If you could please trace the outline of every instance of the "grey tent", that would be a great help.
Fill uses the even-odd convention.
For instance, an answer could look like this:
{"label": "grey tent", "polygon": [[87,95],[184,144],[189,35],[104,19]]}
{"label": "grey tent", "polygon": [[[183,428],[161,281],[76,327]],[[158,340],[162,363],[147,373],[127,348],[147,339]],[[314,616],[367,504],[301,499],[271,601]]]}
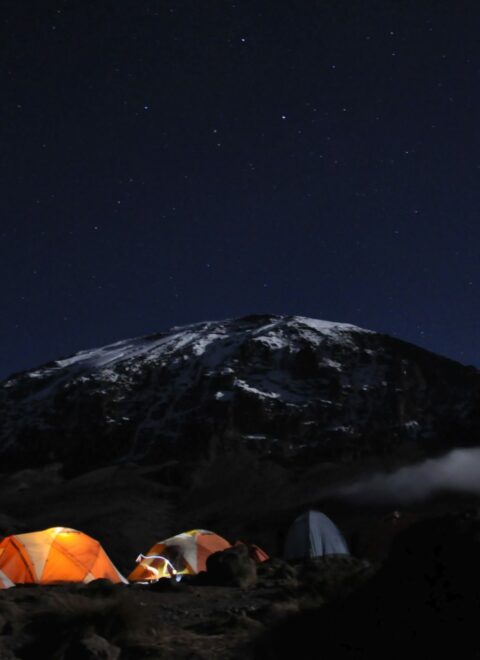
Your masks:
{"label": "grey tent", "polygon": [[302,559],[334,554],[348,555],[349,551],[345,540],[339,530],[327,516],[317,511],[308,511],[295,519],[288,532],[285,544],[284,555],[285,559]]}

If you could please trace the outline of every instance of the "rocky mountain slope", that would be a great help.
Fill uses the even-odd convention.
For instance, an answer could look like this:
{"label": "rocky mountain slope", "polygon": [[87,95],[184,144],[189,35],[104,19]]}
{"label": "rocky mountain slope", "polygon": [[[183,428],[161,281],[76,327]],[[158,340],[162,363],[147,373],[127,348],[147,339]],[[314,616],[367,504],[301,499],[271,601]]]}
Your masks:
{"label": "rocky mountain slope", "polygon": [[150,336],[123,341],[52,362],[34,370],[14,375],[0,385],[0,455],[4,466],[21,467],[59,461],[76,472],[117,461],[135,461],[206,457],[242,443],[260,454],[283,459],[298,457],[348,461],[371,454],[435,451],[471,443],[479,425],[480,373],[399,340],[353,326],[300,317],[258,316],[215,322],[201,323]]}

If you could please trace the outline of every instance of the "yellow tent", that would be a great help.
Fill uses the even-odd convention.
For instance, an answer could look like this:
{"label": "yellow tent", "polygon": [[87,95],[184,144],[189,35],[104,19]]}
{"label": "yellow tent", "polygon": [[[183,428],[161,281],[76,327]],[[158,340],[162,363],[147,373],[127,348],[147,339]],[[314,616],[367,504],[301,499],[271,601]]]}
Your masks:
{"label": "yellow tent", "polygon": [[19,584],[50,584],[60,582],[82,582],[87,583],[98,578],[107,578],[116,583],[127,582],[110,560],[98,541],[76,530],[62,527],[55,527],[43,531],[7,536],[0,544],[0,588],[7,588]]}

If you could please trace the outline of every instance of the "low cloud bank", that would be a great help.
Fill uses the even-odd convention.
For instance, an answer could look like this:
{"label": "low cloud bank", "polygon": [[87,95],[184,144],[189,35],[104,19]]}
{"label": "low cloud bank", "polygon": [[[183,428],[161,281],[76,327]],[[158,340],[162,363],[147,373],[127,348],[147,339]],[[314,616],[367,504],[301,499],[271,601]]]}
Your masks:
{"label": "low cloud bank", "polygon": [[362,503],[405,503],[423,500],[441,491],[448,491],[471,494],[480,495],[480,449],[456,449],[441,457],[427,460],[419,464],[402,468],[395,472],[388,474],[378,474],[345,487],[341,487],[328,493],[329,496],[342,499],[355,500]]}

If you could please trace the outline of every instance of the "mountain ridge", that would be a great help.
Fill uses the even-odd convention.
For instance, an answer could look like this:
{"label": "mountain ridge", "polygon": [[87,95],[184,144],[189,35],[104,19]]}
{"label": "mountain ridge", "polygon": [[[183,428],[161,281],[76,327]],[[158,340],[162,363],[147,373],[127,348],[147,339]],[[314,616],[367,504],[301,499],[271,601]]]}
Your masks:
{"label": "mountain ridge", "polygon": [[201,322],[159,333],[118,341],[96,349],[89,349],[12,376],[0,383],[0,455],[20,465],[57,460],[73,464],[85,460],[95,466],[114,460],[143,460],[155,456],[208,455],[213,446],[231,445],[234,439],[261,453],[284,455],[314,454],[320,459],[336,458],[353,459],[370,443],[378,447],[373,451],[424,445],[452,446],[451,432],[458,429],[464,445],[469,431],[478,427],[479,371],[400,340],[352,325],[300,317],[264,314],[212,322]]}

